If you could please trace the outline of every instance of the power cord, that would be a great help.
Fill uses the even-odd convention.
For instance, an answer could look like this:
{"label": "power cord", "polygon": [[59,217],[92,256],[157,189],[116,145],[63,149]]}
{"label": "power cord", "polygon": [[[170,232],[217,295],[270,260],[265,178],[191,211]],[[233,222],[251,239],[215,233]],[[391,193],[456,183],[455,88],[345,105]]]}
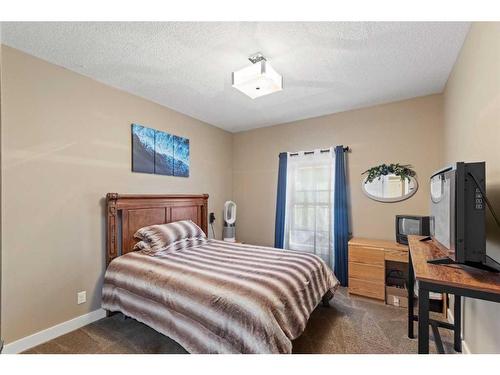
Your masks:
{"label": "power cord", "polygon": [[213,224],[215,221],[216,220],[215,215],[212,211],[209,215],[209,222],[212,232],[214,240],[216,238],[214,229]]}

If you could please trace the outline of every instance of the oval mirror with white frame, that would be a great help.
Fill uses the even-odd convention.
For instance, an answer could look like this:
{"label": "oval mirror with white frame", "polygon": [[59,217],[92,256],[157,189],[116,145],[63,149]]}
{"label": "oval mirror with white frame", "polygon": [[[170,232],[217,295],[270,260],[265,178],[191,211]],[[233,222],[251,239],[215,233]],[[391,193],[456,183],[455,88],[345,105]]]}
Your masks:
{"label": "oval mirror with white frame", "polygon": [[403,179],[399,176],[394,174],[390,174],[375,178],[372,182],[367,182],[367,177],[362,179],[362,191],[371,199],[382,202],[397,202],[405,200],[409,198],[415,194],[418,188],[418,181],[413,177]]}

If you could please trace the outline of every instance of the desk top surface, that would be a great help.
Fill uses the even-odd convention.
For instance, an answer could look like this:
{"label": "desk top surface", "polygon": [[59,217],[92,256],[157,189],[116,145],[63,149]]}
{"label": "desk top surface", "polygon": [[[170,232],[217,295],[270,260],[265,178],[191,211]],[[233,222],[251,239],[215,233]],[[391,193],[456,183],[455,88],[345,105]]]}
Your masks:
{"label": "desk top surface", "polygon": [[349,241],[350,245],[366,247],[376,248],[388,250],[397,250],[405,252],[409,251],[407,245],[400,244],[394,241],[383,240],[375,239],[370,239],[354,237]]}
{"label": "desk top surface", "polygon": [[437,265],[427,263],[427,260],[445,257],[448,254],[443,250],[433,241],[420,242],[424,236],[409,236],[409,244],[412,262],[415,274],[417,280],[446,285],[500,294],[500,274],[461,265]]}

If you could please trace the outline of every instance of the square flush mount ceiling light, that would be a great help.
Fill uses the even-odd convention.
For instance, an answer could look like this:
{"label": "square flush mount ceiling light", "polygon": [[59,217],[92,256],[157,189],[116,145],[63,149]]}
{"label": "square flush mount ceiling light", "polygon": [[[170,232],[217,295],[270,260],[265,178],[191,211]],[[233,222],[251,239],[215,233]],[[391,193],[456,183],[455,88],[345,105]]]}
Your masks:
{"label": "square flush mount ceiling light", "polygon": [[232,86],[247,95],[253,99],[279,91],[283,89],[283,77],[275,71],[262,54],[258,53],[257,54],[250,56],[249,59],[252,63],[252,65],[232,73]]}

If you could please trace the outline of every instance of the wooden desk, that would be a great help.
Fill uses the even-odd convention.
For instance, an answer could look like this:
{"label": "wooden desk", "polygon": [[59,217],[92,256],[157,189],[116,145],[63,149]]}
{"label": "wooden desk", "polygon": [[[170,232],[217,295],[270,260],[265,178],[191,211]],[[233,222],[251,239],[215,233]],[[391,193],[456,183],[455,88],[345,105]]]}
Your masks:
{"label": "wooden desk", "polygon": [[[500,274],[460,265],[438,265],[426,263],[431,259],[443,258],[447,255],[446,251],[433,241],[422,242],[423,236],[409,236],[409,260],[408,299],[408,338],[414,338],[413,322],[418,320],[418,354],[429,353],[429,323],[432,329],[439,352],[445,352],[439,334],[438,327],[454,330],[454,348],[457,352],[461,352],[461,297],[468,297],[496,302],[500,302]],[[455,294],[454,319],[454,325],[429,319],[429,292]],[[413,295],[415,278],[419,283],[419,303],[418,316],[415,316],[413,311],[414,303]]]}
{"label": "wooden desk", "polygon": [[385,301],[385,275],[386,271],[385,266],[385,261],[392,261],[408,263],[408,247],[392,241],[357,238],[352,238],[349,242],[349,253],[348,257],[349,261],[348,267],[349,287],[349,293],[377,299]]}

